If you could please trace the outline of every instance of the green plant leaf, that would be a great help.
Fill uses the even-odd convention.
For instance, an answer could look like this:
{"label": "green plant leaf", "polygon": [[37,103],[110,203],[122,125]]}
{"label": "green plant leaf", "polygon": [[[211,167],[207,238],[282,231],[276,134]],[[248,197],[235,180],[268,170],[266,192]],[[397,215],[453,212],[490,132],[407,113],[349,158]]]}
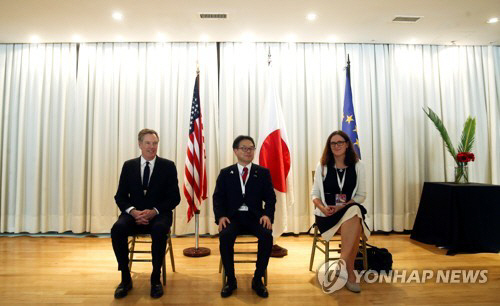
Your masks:
{"label": "green plant leaf", "polygon": [[425,108],[423,109],[426,114],[433,123],[441,135],[442,138],[446,146],[446,147],[452,156],[455,161],[456,161],[456,154],[457,156],[455,149],[452,144],[451,140],[445,127],[443,123],[439,117],[437,115],[430,107],[428,107],[426,112]]}
{"label": "green plant leaf", "polygon": [[464,124],[464,127],[462,132],[461,139],[460,143],[458,147],[458,152],[470,152],[472,149],[474,143],[475,137],[476,119],[469,116]]}

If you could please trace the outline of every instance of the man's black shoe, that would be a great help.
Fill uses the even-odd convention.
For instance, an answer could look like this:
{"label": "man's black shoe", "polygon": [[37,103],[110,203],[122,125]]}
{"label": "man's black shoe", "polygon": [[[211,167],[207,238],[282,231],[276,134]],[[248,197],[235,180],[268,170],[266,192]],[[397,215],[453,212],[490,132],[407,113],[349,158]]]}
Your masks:
{"label": "man's black shoe", "polygon": [[162,295],[163,297],[163,286],[160,284],[162,283],[151,284],[151,289],[150,296],[153,298],[160,298]]}
{"label": "man's black shoe", "polygon": [[228,281],[221,291],[221,297],[223,297],[223,298],[231,296],[233,291],[236,289],[237,289],[237,284],[236,280],[232,281]]}
{"label": "man's black shoe", "polygon": [[269,294],[266,287],[265,286],[262,281],[261,278],[255,278],[255,276],[252,280],[252,289],[255,290],[257,295],[264,298],[267,298]]}
{"label": "man's black shoe", "polygon": [[114,294],[114,298],[118,299],[127,296],[129,290],[130,291],[132,288],[132,281],[130,281],[126,283],[120,283],[116,289]]}

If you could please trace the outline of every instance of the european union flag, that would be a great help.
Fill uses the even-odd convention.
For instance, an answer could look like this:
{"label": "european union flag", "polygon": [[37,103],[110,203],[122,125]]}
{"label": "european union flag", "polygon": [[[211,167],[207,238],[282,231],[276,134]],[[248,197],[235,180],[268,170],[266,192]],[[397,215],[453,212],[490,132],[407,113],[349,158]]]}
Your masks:
{"label": "european union flag", "polygon": [[350,79],[350,62],[348,57],[347,65],[346,70],[346,83],[345,90],[343,111],[342,120],[342,129],[349,137],[354,144],[354,148],[360,159],[361,158],[357,127],[352,98],[352,93]]}

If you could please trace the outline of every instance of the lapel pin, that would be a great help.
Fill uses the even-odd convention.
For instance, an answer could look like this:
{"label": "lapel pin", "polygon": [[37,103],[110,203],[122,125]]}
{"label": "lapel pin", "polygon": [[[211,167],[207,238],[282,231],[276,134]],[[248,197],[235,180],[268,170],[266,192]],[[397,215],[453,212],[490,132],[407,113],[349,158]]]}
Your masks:
{"label": "lapel pin", "polygon": [[231,169],[230,174],[234,174],[234,173]]}

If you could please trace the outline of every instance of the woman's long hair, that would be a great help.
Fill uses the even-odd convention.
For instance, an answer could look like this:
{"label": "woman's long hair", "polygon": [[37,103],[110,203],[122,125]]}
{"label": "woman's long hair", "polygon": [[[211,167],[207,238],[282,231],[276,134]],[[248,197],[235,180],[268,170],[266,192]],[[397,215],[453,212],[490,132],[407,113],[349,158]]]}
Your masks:
{"label": "woman's long hair", "polygon": [[354,149],[353,144],[348,135],[344,131],[337,130],[330,134],[326,142],[320,162],[322,166],[328,165],[332,161],[334,160],[334,156],[331,148],[330,141],[333,136],[338,135],[342,137],[347,143],[347,147],[344,162],[348,166],[352,166],[356,164],[359,160],[359,158]]}

